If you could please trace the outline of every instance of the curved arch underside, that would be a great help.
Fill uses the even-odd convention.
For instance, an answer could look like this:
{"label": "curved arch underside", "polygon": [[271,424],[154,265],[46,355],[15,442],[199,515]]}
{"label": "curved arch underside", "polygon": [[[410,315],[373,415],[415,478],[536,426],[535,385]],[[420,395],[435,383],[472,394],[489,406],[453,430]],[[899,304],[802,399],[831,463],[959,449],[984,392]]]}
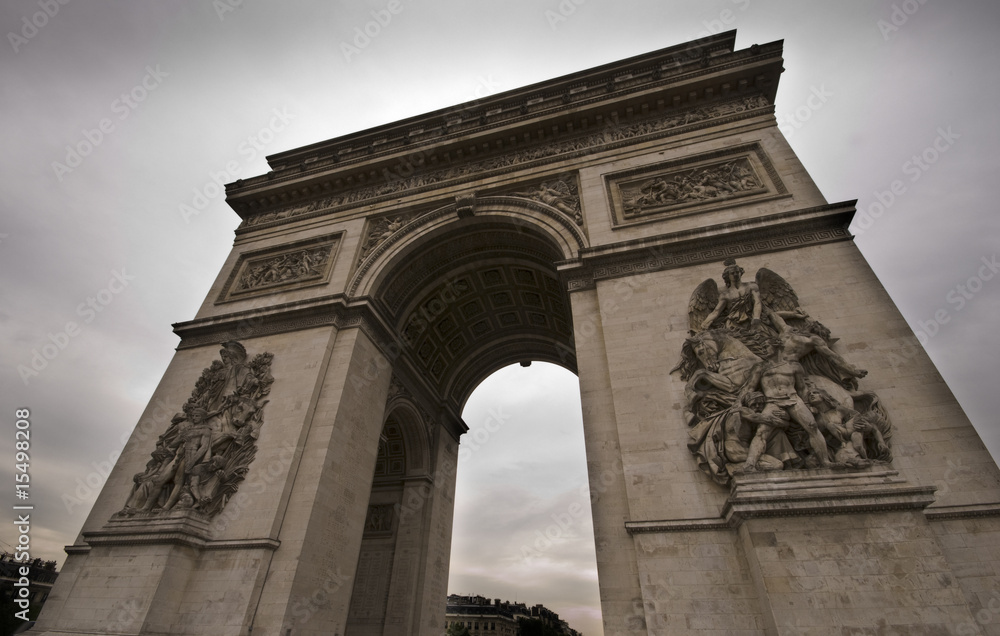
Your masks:
{"label": "curved arch underside", "polygon": [[569,297],[556,272],[555,264],[564,259],[561,251],[546,237],[529,227],[494,220],[470,219],[446,231],[417,239],[408,251],[396,258],[378,285],[374,297],[392,321],[404,345],[409,348],[417,368],[443,395],[461,407],[478,383],[499,368],[515,362],[548,361],[577,372]]}

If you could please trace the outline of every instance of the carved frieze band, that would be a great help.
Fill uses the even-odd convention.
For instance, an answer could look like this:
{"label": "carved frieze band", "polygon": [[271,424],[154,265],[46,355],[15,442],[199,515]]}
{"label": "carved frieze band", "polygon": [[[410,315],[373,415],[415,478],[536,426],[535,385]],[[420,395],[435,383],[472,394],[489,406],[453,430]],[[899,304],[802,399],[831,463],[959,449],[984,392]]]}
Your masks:
{"label": "carved frieze band", "polygon": [[241,254],[215,303],[221,303],[296,289],[328,282],[342,234],[338,233],[289,244]]}
{"label": "carved frieze band", "polygon": [[641,140],[655,139],[703,127],[761,114],[772,107],[766,97],[758,94],[745,96],[691,109],[680,109],[667,115],[661,115],[625,124],[610,122],[599,131],[584,134],[568,140],[542,144],[513,152],[501,153],[489,158],[414,174],[404,178],[392,178],[373,185],[367,185],[308,203],[297,204],[256,215],[246,219],[238,230],[238,234],[253,228],[267,226],[289,218],[314,216],[345,208],[362,201],[372,202],[397,198],[402,191],[412,193],[449,186],[493,174],[500,174],[553,161],[578,157],[592,152],[597,148],[612,149]]}
{"label": "carved frieze band", "polygon": [[605,179],[613,225],[618,226],[701,212],[720,206],[731,207],[738,198],[740,203],[755,203],[786,195],[788,191],[759,142],[740,146],[606,175]]}
{"label": "carved frieze band", "polygon": [[583,269],[565,275],[567,290],[571,292],[594,288],[597,281],[722,260],[726,258],[751,255],[851,239],[853,235],[846,229],[853,211],[847,211],[829,216],[787,224],[733,232],[725,235],[689,240],[667,246],[638,247],[623,254],[617,253],[614,257],[596,258]]}

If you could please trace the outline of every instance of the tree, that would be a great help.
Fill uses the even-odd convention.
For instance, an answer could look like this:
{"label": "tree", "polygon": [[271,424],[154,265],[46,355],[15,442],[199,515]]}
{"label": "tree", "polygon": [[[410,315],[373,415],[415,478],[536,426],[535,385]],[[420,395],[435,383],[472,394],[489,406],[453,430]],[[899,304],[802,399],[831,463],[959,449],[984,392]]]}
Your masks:
{"label": "tree", "polygon": [[470,633],[468,627],[464,626],[459,627],[459,623],[452,623],[446,632],[447,636],[470,636]]}
{"label": "tree", "polygon": [[554,628],[548,625],[539,619],[534,619],[518,618],[519,636],[561,636],[560,632]]}

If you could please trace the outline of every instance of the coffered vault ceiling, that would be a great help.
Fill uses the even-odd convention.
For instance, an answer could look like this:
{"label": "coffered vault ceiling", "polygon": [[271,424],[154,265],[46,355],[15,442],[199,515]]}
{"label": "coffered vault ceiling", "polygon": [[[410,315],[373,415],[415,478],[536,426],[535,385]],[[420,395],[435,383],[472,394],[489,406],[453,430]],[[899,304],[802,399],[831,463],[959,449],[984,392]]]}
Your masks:
{"label": "coffered vault ceiling", "polygon": [[569,298],[556,273],[554,264],[562,258],[560,252],[538,233],[523,226],[481,221],[478,225],[427,240],[409,254],[380,287],[384,291],[376,296],[386,309],[421,373],[448,397],[460,406],[479,382],[495,370],[510,363],[537,360],[553,362],[576,372]]}

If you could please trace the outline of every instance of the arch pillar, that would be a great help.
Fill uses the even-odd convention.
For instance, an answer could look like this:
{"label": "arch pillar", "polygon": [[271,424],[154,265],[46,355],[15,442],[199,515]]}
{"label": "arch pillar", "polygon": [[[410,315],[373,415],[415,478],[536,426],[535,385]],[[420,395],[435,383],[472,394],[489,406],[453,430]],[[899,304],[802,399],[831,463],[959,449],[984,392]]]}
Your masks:
{"label": "arch pillar", "polygon": [[632,518],[629,508],[611,373],[606,349],[602,311],[602,296],[605,307],[609,299],[596,286],[572,292],[571,298],[587,462],[597,559],[598,577],[606,636],[647,633],[634,543],[625,529],[625,522]]}

